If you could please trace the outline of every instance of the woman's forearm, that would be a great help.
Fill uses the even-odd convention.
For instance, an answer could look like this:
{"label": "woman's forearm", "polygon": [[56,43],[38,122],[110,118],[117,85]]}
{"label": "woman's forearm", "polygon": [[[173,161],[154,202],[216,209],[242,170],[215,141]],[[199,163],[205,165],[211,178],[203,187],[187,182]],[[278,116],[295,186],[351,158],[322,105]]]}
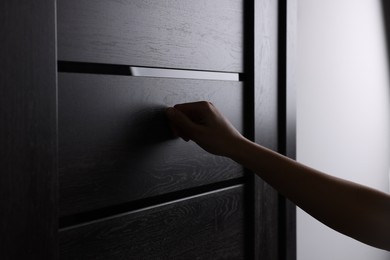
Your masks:
{"label": "woman's forearm", "polygon": [[234,151],[229,157],[251,170],[298,206],[323,223],[336,230],[360,241],[383,249],[390,250],[390,196],[385,193],[348,181],[337,178],[305,166],[270,150],[247,140],[241,140]]}
{"label": "woman's forearm", "polygon": [[193,103],[180,104],[168,109],[167,114],[175,133],[186,141],[191,140],[210,153],[229,157],[253,171],[282,194],[308,213],[330,227],[338,231],[365,243],[390,251],[390,199],[389,195],[367,187],[331,176],[298,163],[279,154],[245,139],[217,109],[209,102],[202,101]]}

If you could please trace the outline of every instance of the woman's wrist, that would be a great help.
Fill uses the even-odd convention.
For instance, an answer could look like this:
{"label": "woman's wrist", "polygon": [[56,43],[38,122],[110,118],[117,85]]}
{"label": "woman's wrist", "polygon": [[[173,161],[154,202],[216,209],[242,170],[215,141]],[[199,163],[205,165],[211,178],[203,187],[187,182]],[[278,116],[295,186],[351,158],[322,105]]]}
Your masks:
{"label": "woman's wrist", "polygon": [[236,139],[235,139],[232,143],[230,151],[227,152],[226,156],[231,159],[239,163],[241,163],[247,152],[249,147],[254,144],[253,142],[244,137],[240,137]]}

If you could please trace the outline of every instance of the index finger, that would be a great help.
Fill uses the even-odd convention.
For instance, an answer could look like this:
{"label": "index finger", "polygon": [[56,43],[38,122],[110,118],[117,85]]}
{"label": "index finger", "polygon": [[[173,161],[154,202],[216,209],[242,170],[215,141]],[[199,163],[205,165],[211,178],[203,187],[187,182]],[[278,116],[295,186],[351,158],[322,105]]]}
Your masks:
{"label": "index finger", "polygon": [[174,106],[174,108],[180,111],[190,118],[192,120],[195,122],[200,122],[204,119],[205,113],[205,112],[210,111],[210,107],[214,107],[212,103],[207,101],[197,101],[199,102],[194,102],[178,104]]}

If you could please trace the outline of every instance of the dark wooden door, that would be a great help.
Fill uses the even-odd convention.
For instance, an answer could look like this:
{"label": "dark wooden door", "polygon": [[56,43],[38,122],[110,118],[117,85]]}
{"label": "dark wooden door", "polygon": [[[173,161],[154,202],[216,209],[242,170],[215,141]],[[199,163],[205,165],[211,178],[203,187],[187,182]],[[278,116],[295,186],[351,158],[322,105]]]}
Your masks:
{"label": "dark wooden door", "polygon": [[[3,73],[8,80],[2,82],[4,91],[14,83],[24,86],[20,109],[15,103],[21,92],[7,89],[9,95],[1,97],[6,112],[13,114],[13,121],[4,113],[0,121],[8,125],[1,137],[8,145],[1,150],[15,163],[6,163],[7,175],[1,177],[2,197],[6,214],[1,217],[1,231],[19,231],[3,241],[9,251],[0,250],[0,255],[15,259],[31,254],[40,259],[295,259],[294,208],[281,196],[252,173],[229,159],[208,154],[193,143],[186,143],[173,137],[164,114],[165,107],[179,103],[204,100],[212,101],[244,135],[272,149],[293,155],[287,148],[295,147],[288,135],[295,126],[286,120],[293,118],[286,113],[293,78],[287,62],[293,42],[293,31],[287,28],[287,19],[293,18],[294,4],[283,1],[204,0],[200,1],[154,0],[59,0],[55,1],[38,1],[43,8],[20,5],[27,15],[22,28],[35,28],[37,33],[26,35],[33,44],[25,42],[19,47],[10,26],[15,19],[8,16],[10,11],[17,12],[17,5],[4,4],[6,21],[2,27],[10,38],[6,42],[9,53],[6,65],[12,65]],[[20,245],[29,244],[29,252],[16,251],[14,243],[21,238],[25,226],[29,227]],[[30,77],[14,77],[18,62],[25,63],[23,68]],[[19,212],[11,211],[15,202],[12,195],[23,196]],[[27,46],[30,56],[16,55]],[[16,189],[19,179],[24,185],[23,191]],[[15,153],[30,147],[31,153]],[[26,160],[25,168],[20,168],[20,160]],[[37,87],[28,90],[30,83]],[[10,131],[16,126],[19,132]],[[37,223],[46,227],[31,226]],[[16,176],[15,171],[26,178]],[[57,19],[54,24],[55,7]],[[11,213],[18,216],[13,220]]]}

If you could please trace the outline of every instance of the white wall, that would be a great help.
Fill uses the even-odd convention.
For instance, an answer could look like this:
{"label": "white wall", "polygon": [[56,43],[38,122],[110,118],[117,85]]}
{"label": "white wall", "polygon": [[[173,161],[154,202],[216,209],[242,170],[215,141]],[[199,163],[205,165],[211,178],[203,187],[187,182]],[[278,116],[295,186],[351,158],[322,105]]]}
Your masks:
{"label": "white wall", "polygon": [[[389,188],[389,178],[388,174],[390,153],[389,148],[389,71],[387,61],[387,55],[380,0],[298,0],[298,71],[297,94],[297,160],[325,172],[388,192]],[[390,260],[390,253],[370,247],[338,233],[320,223],[299,209],[297,214],[298,252],[298,260],[335,260],[339,259],[348,260]]]}

